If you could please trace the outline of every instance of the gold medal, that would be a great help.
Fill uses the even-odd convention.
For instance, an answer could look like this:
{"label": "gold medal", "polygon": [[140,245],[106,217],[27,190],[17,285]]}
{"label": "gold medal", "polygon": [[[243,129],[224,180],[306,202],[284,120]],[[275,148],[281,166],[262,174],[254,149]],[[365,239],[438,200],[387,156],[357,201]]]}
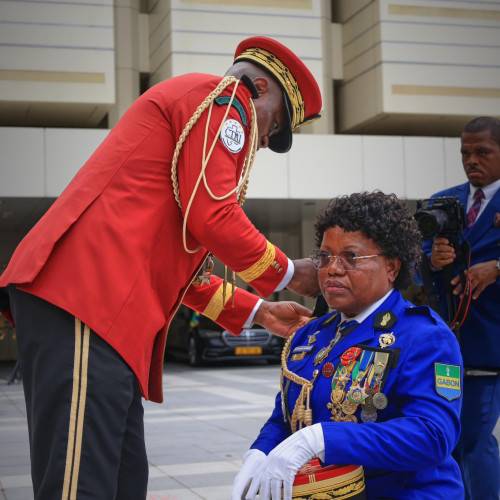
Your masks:
{"label": "gold medal", "polygon": [[328,403],[327,406],[331,411],[333,415],[336,412],[341,412],[342,408],[341,407],[341,403]]}
{"label": "gold medal", "polygon": [[357,417],[351,414],[349,414],[347,415],[341,419],[342,421],[347,422],[357,423],[358,421]]}
{"label": "gold medal", "polygon": [[346,399],[342,404],[342,408],[343,412],[347,415],[351,415],[355,413],[358,407],[358,404],[348,399]]}
{"label": "gold medal", "polygon": [[330,417],[330,420],[337,422],[339,422],[341,419],[341,415],[342,413],[340,407],[337,405],[331,405],[333,406],[332,411],[332,417]]}
{"label": "gold medal", "polygon": [[331,401],[334,403],[339,403],[343,400],[344,396],[344,391],[338,387],[331,392]]}

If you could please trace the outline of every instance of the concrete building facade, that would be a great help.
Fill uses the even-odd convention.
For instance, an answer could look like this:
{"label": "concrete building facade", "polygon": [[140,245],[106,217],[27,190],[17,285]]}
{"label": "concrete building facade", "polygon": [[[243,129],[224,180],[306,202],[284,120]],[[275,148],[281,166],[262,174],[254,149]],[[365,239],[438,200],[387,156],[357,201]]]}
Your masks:
{"label": "concrete building facade", "polygon": [[482,115],[500,116],[500,0],[0,0],[0,269],[5,266],[19,240],[51,204],[129,106],[147,88],[167,78],[192,71],[222,75],[231,64],[235,47],[244,38],[256,35],[271,36],[296,51],[317,78],[324,98],[322,119],[295,134],[293,150],[282,155],[260,150],[252,172],[245,210],[260,229],[293,258],[306,256],[314,245],[312,226],[319,210],[334,196],[355,191],[382,189],[413,202],[466,179],[461,166],[458,134],[470,118]]}

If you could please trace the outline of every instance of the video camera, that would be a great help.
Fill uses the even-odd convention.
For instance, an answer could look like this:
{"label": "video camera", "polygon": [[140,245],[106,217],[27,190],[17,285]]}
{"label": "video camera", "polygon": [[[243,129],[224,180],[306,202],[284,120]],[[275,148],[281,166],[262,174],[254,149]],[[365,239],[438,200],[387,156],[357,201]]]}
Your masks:
{"label": "video camera", "polygon": [[414,216],[422,236],[423,240],[428,240],[438,236],[449,237],[462,233],[466,224],[464,208],[460,202],[458,197],[436,197],[417,201],[417,209]]}

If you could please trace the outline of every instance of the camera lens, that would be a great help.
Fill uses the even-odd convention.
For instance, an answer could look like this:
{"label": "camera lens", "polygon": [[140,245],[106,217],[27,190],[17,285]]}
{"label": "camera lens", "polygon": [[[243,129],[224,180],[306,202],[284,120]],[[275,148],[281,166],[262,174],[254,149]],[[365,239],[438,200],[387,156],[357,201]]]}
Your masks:
{"label": "camera lens", "polygon": [[417,201],[417,209],[414,216],[420,231],[423,240],[429,240],[436,236],[450,237],[461,233],[465,227],[465,216],[463,207],[458,197],[436,197]]}
{"label": "camera lens", "polygon": [[432,214],[422,214],[418,221],[419,228],[423,238],[427,239],[432,237],[436,233],[438,229],[437,222],[435,218]]}
{"label": "camera lens", "polygon": [[446,229],[448,222],[448,218],[447,213],[439,209],[435,209],[431,210],[423,211],[418,214],[417,222],[423,239],[429,239],[442,232],[445,227]]}

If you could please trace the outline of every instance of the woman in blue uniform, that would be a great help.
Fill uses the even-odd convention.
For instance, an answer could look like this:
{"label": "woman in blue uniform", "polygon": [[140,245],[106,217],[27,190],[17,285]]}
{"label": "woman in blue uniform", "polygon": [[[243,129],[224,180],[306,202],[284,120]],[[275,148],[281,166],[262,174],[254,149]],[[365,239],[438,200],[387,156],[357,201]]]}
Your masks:
{"label": "woman in blue uniform", "polygon": [[459,468],[451,456],[460,432],[459,416],[461,406],[462,360],[457,340],[443,321],[426,306],[417,307],[403,299],[400,292],[410,284],[420,253],[420,233],[406,207],[394,196],[377,191],[341,197],[333,200],[319,217],[315,227],[318,248],[311,254],[323,296],[333,312],[313,320],[294,334],[285,347],[282,360],[281,392],[277,395],[275,409],[244,458],[244,463],[234,483],[232,500],[253,499],[260,489],[260,500],[281,499],[282,486],[285,500],[291,498],[296,471],[317,456],[324,466],[350,464],[364,466],[367,499],[463,499],[463,488]]}

